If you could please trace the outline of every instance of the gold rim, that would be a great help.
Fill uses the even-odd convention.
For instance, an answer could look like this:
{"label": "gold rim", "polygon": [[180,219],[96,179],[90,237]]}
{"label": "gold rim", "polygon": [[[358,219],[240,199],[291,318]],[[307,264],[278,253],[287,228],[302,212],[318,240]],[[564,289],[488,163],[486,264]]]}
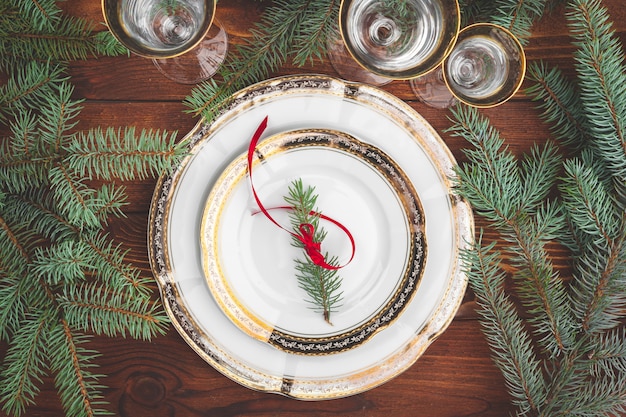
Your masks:
{"label": "gold rim", "polygon": [[448,89],[455,98],[466,105],[479,108],[488,108],[495,107],[506,102],[518,92],[525,78],[526,66],[526,58],[524,49],[519,40],[511,31],[499,25],[491,23],[476,23],[463,28],[460,32],[457,42],[462,41],[466,36],[470,36],[480,35],[494,29],[498,30],[505,34],[513,43],[519,55],[520,66],[516,74],[516,77],[506,83],[500,89],[497,95],[484,99],[473,99],[458,93],[451,87],[446,70],[446,60],[444,60],[442,67],[444,81]]}
{"label": "gold rim", "polygon": [[385,71],[380,69],[361,60],[355,50],[347,40],[347,11],[352,0],[342,0],[340,5],[339,18],[339,33],[346,49],[354,61],[365,70],[377,75],[388,78],[392,80],[406,80],[424,75],[432,71],[439,66],[452,51],[459,35],[461,22],[459,0],[443,0],[442,4],[444,13],[444,28],[442,40],[437,47],[424,62],[419,63],[411,67],[397,70],[398,71]]}
{"label": "gold rim", "polygon": [[215,20],[216,5],[216,1],[212,0],[204,2],[210,3],[210,17],[205,20],[205,26],[202,31],[197,33],[193,42],[184,45],[184,47],[180,47],[166,53],[152,53],[148,52],[125,30],[123,25],[117,18],[119,4],[121,0],[102,0],[101,5],[104,21],[110,32],[119,42],[136,55],[146,58],[157,59],[173,58],[181,55],[191,50],[200,44],[206,36]]}
{"label": "gold rim", "polygon": [[266,139],[258,147],[265,161],[277,154],[307,146],[309,138],[315,138],[312,146],[331,148],[355,157],[378,172],[397,197],[405,216],[407,237],[407,259],[397,283],[386,302],[381,304],[368,320],[333,335],[315,336],[294,335],[267,322],[248,309],[237,296],[224,273],[217,251],[217,235],[224,204],[233,190],[246,174],[246,154],[240,155],[224,171],[213,187],[202,215],[201,232],[202,239],[201,243],[204,277],[217,303],[226,316],[238,327],[253,338],[270,344],[289,353],[312,356],[334,354],[356,348],[371,339],[375,334],[393,324],[401,315],[416,293],[423,275],[427,253],[424,212],[420,199],[408,177],[392,158],[376,147],[361,141],[345,133],[328,129],[301,129],[293,131],[280,133]]}
{"label": "gold rim", "polygon": [[[219,115],[211,125],[201,121],[184,138],[190,142],[191,153],[174,172],[159,178],[152,199],[148,232],[148,248],[150,265],[159,287],[165,308],[172,320],[172,325],[192,349],[209,364],[224,375],[246,387],[260,391],[277,393],[294,398],[312,400],[327,400],[361,393],[387,382],[405,371],[417,361],[424,351],[450,324],[462,300],[468,279],[457,258],[460,248],[468,247],[474,236],[474,222],[471,208],[467,202],[452,193],[451,181],[454,176],[455,159],[450,150],[432,127],[407,104],[381,90],[359,83],[349,83],[332,77],[316,75],[294,75],[268,80],[249,87],[235,94],[227,110]],[[442,182],[442,186],[450,192],[448,196],[455,246],[444,292],[437,302],[435,309],[409,342],[375,364],[368,364],[364,369],[336,377],[310,378],[305,376],[291,377],[266,372],[241,361],[212,340],[212,336],[205,333],[187,309],[178,288],[175,273],[170,265],[167,244],[167,227],[172,199],[181,176],[196,154],[213,132],[232,122],[234,116],[251,108],[254,103],[291,94],[292,90],[296,94],[306,91],[324,96],[335,97],[369,106],[382,100],[384,109],[377,105],[378,110],[404,127],[414,142],[418,143],[427,154]]]}

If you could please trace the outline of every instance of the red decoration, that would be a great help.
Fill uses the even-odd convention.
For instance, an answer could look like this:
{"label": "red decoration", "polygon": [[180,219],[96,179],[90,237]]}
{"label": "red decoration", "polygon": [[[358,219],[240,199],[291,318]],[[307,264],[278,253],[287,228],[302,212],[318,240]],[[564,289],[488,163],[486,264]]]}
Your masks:
{"label": "red decoration", "polygon": [[269,208],[265,208],[257,194],[252,179],[252,162],[256,146],[261,136],[267,127],[268,117],[266,116],[260,124],[254,134],[250,142],[247,156],[248,168],[252,193],[261,213],[263,213],[270,221],[296,238],[302,243],[307,254],[314,264],[330,270],[336,270],[345,266],[351,262],[354,257],[355,251],[355,242],[353,237],[349,230],[341,223],[329,217],[314,211],[308,213],[317,216],[321,219],[331,222],[342,230],[350,240],[352,251],[350,259],[343,265],[339,266],[334,266],[327,263],[324,256],[321,251],[321,242],[314,241],[315,230],[313,225],[309,223],[300,224],[299,229],[299,234],[292,232],[281,225],[270,215],[269,210],[293,210],[295,207],[287,206],[281,206]]}

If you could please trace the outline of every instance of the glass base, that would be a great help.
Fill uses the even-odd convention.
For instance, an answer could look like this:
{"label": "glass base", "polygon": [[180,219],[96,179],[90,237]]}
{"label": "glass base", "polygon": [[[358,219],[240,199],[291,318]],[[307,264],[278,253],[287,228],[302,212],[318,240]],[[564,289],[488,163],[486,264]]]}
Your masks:
{"label": "glass base", "polygon": [[333,39],[329,40],[327,46],[327,51],[330,62],[337,73],[345,80],[359,82],[377,86],[385,85],[392,81],[391,79],[377,75],[360,66],[353,58],[345,47],[342,39],[338,35]]}
{"label": "glass base", "polygon": [[162,59],[153,59],[154,64],[164,76],[176,82],[183,84],[195,84],[211,78],[217,71],[226,58],[228,47],[228,38],[225,30],[214,21],[206,37],[193,49],[181,55],[175,57]]}
{"label": "glass base", "polygon": [[450,107],[456,104],[458,101],[449,90],[443,79],[442,67],[440,66],[434,70],[422,76],[410,80],[410,85],[413,91],[420,101],[431,107],[442,109]]}

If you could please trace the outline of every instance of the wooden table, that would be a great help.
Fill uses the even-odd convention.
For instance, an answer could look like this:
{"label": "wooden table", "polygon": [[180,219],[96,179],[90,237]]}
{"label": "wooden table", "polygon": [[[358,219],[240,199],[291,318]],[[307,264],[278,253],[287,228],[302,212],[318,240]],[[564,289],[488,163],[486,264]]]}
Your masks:
{"label": "wooden table", "polygon": [[[109,387],[104,393],[115,415],[136,417],[249,416],[327,416],[336,414],[346,416],[463,416],[502,417],[512,411],[502,376],[492,364],[488,347],[481,333],[472,295],[468,291],[463,304],[449,327],[408,371],[378,388],[349,398],[318,402],[305,402],[249,390],[223,376],[202,360],[185,342],[172,327],[166,335],[149,342],[121,339],[96,338],[93,346],[102,353],[99,372],[108,375],[102,382]],[[195,125],[197,120],[184,113],[181,101],[190,91],[190,87],[172,82],[163,77],[148,59],[131,56],[125,57],[93,59],[72,64],[71,75],[76,88],[75,95],[86,99],[77,129],[85,129],[98,126],[136,126],[140,128],[177,130],[180,138]],[[508,103],[484,112],[507,140],[508,147],[516,153],[527,151],[532,143],[545,141],[549,134],[532,102],[521,91]],[[146,244],[148,210],[156,180],[127,184],[131,204],[126,208],[127,218],[111,221],[110,234],[131,249],[128,259],[150,276]],[[573,75],[572,52],[563,11],[559,11],[540,21],[526,50],[529,60],[542,59],[562,67],[567,74]],[[248,29],[261,13],[260,3],[249,0],[221,0],[218,6],[218,18],[228,31],[232,45],[248,36]],[[466,143],[446,134],[443,130],[450,125],[448,111],[429,108],[416,100],[407,81],[394,81],[383,88],[406,101],[434,126],[459,160],[463,160],[462,149]],[[51,379],[47,379],[34,407],[27,414],[35,416],[61,416],[62,410]],[[72,0],[61,4],[68,14],[102,22],[100,2],[96,0]],[[626,13],[621,0],[611,0],[606,2],[623,44],[626,37]],[[276,75],[310,72],[337,75],[327,61],[303,68],[286,67]],[[567,260],[556,252],[554,262],[566,272]],[[485,225],[477,218],[477,228]],[[494,236],[488,228],[485,236]]]}

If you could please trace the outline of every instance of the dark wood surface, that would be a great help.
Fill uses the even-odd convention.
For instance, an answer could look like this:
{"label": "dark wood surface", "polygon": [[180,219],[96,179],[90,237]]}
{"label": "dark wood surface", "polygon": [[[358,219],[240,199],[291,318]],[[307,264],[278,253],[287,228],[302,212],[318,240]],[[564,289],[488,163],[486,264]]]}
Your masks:
{"label": "dark wood surface", "polygon": [[[166,335],[149,342],[126,339],[96,338],[93,346],[102,353],[99,372],[108,375],[101,381],[108,386],[104,393],[115,415],[132,417],[259,416],[424,416],[433,417],[466,416],[499,417],[507,415],[513,410],[501,374],[492,364],[488,347],[481,333],[470,292],[450,326],[408,371],[378,388],[349,398],[317,402],[305,402],[249,390],[223,376],[197,356],[172,327]],[[136,126],[140,128],[177,130],[182,138],[198,121],[183,112],[182,100],[190,91],[190,87],[172,82],[163,77],[148,59],[130,57],[91,59],[73,64],[71,70],[76,96],[86,99],[77,129],[101,126]],[[549,137],[548,129],[542,125],[532,102],[521,91],[508,103],[484,112],[501,132],[511,150],[517,153],[525,152],[534,143],[541,143]],[[116,240],[130,248],[129,261],[143,269],[145,275],[150,276],[146,245],[147,217],[155,179],[127,184],[131,203],[126,210],[127,218],[111,221],[110,231]],[[562,9],[551,15],[546,15],[533,31],[533,37],[526,50],[529,60],[542,59],[560,66],[567,74],[574,75],[571,45]],[[242,0],[221,0],[218,5],[218,18],[226,28],[234,45],[248,35],[248,29],[261,13],[259,2]],[[383,88],[407,101],[435,127],[458,159],[463,160],[463,141],[449,136],[443,130],[449,126],[448,111],[431,109],[416,100],[407,81],[395,81]],[[44,387],[28,416],[62,416],[62,410],[51,379],[46,379]],[[70,0],[61,4],[66,13],[102,22],[99,0]],[[626,11],[621,0],[605,1],[623,43],[626,38]],[[302,68],[288,67],[273,75],[312,72],[336,75],[329,63],[325,62]],[[567,260],[565,255],[555,248],[555,264],[567,273]],[[486,236],[492,238],[493,232],[487,229]],[[478,218],[477,228],[485,224]]]}

